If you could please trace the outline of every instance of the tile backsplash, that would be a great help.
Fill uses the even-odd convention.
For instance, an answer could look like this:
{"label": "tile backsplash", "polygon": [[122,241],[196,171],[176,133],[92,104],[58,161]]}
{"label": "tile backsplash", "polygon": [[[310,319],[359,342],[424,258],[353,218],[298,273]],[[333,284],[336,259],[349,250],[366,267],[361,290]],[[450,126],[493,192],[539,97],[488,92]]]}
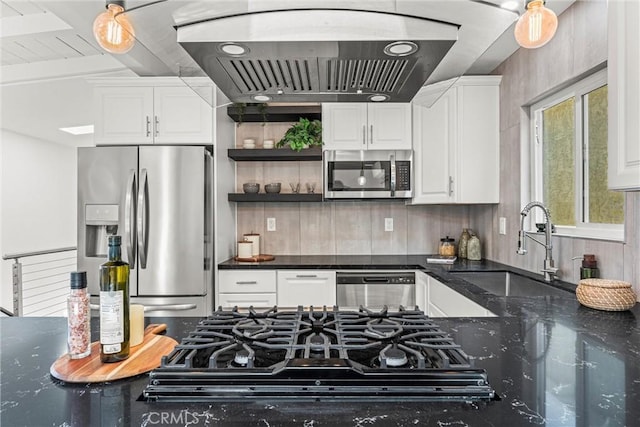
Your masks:
{"label": "tile backsplash", "polygon": [[[448,235],[458,240],[463,227],[470,227],[469,206],[409,206],[400,201],[329,201],[314,203],[239,203],[237,209],[237,226],[238,240],[242,240],[242,235],[253,232],[261,234],[261,252],[276,255],[409,254],[437,253],[440,238]],[[267,231],[267,218],[275,218],[276,231]],[[393,218],[393,231],[385,231],[385,218]],[[484,230],[475,230],[483,242]]]}

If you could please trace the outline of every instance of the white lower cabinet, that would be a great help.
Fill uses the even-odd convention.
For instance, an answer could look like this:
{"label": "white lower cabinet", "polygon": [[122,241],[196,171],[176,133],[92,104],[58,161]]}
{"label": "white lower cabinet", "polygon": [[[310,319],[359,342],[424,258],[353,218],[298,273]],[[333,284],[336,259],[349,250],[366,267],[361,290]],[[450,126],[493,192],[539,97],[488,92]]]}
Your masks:
{"label": "white lower cabinet", "polygon": [[214,304],[217,306],[246,308],[251,306],[256,307],[271,307],[277,304],[276,291],[276,270],[219,270],[218,279],[218,301]]}
{"label": "white lower cabinet", "polygon": [[[247,308],[252,306],[258,308],[272,307],[276,305],[281,308],[295,308],[299,306],[307,307],[312,306],[319,308],[324,306],[333,307],[336,303],[336,272],[332,270],[262,270],[249,269],[245,270],[219,270],[218,281],[218,299],[214,306]],[[416,271],[416,305],[430,317],[495,317],[493,313],[430,276],[421,271]]]}
{"label": "white lower cabinet", "polygon": [[428,316],[433,317],[495,317],[495,314],[483,307],[462,295],[430,276],[428,278],[427,296],[428,300]]}
{"label": "white lower cabinet", "polygon": [[236,306],[241,308],[254,307],[272,307],[276,305],[276,293],[221,293],[219,296],[218,306],[227,307],[234,307]]}
{"label": "white lower cabinet", "polygon": [[429,276],[425,273],[420,271],[415,271],[416,285],[416,304],[419,308],[419,309],[428,314],[428,296],[427,292],[428,286],[428,280]]}
{"label": "white lower cabinet", "polygon": [[320,307],[324,306],[331,307],[336,304],[336,275],[335,271],[320,270],[277,270],[277,305],[280,307],[286,307],[309,306]]}

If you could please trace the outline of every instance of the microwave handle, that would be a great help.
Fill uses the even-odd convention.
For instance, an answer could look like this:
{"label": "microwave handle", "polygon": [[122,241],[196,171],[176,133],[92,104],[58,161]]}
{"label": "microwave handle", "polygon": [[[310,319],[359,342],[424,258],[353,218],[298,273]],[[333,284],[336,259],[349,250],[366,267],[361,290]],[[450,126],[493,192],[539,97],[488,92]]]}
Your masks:
{"label": "microwave handle", "polygon": [[393,155],[390,155],[390,196],[393,197],[395,196],[396,184],[396,168],[395,155],[391,154]]}

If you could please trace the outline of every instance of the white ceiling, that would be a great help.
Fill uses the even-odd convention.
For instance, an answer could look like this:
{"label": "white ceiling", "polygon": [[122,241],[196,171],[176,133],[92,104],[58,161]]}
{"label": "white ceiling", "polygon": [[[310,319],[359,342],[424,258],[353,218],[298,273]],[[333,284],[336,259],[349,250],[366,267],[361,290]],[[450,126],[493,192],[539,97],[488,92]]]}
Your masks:
{"label": "white ceiling", "polygon": [[[0,127],[36,138],[74,146],[91,145],[92,136],[72,136],[57,129],[63,127],[92,124],[92,90],[83,78],[87,76],[175,75],[199,69],[176,42],[173,27],[176,23],[185,22],[199,15],[217,16],[286,7],[292,3],[280,0],[171,0],[158,2],[134,0],[127,1],[127,9],[140,7],[130,12],[139,42],[128,55],[111,55],[101,50],[90,34],[93,18],[104,9],[105,0],[0,0]],[[461,28],[475,31],[471,43],[461,43],[457,50],[452,49],[450,62],[464,65],[465,74],[487,74],[518,49],[511,31],[517,15],[494,7],[500,0],[477,1],[467,0],[420,0],[326,1],[319,2],[325,7],[360,8],[413,14],[462,23]],[[560,15],[574,0],[549,0],[546,5]],[[297,0],[296,7],[317,5],[318,1]],[[441,77],[449,77],[444,70]]]}

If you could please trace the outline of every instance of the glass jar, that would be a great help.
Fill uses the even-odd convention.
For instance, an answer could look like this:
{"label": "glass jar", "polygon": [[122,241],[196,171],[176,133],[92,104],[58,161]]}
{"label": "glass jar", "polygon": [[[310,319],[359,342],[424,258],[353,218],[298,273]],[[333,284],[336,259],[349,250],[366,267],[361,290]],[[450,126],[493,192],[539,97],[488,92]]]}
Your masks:
{"label": "glass jar", "polygon": [[477,235],[472,232],[468,242],[467,249],[467,259],[474,261],[478,261],[481,260],[481,248],[480,241]]}
{"label": "glass jar", "polygon": [[439,254],[439,255],[444,256],[455,256],[456,254],[455,240],[454,239],[449,237],[450,236],[446,236],[445,238],[440,239]]}

